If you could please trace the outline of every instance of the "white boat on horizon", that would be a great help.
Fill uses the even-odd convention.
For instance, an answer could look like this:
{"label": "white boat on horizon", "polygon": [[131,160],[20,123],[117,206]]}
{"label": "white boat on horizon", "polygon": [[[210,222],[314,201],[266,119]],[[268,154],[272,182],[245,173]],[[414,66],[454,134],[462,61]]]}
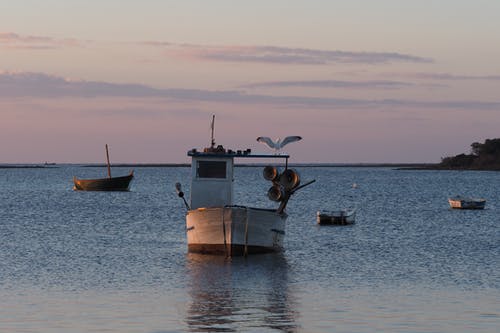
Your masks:
{"label": "white boat on horizon", "polygon": [[456,196],[448,199],[449,204],[452,209],[484,209],[486,201],[485,199],[481,198],[475,198]]}

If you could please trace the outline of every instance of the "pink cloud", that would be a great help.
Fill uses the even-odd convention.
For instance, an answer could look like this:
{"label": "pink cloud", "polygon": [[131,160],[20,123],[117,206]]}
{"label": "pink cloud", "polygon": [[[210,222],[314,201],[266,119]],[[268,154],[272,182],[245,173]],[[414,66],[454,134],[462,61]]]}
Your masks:
{"label": "pink cloud", "polygon": [[257,88],[280,87],[301,87],[324,88],[334,88],[357,89],[397,89],[416,86],[415,84],[407,82],[383,80],[353,81],[329,80],[303,80],[299,81],[281,81],[261,82],[242,85],[241,88]]}
{"label": "pink cloud", "polygon": [[327,109],[340,107],[354,110],[393,109],[402,110],[406,108],[421,109],[431,109],[492,110],[496,111],[500,110],[500,101],[452,100],[444,100],[440,101],[428,100],[384,99],[344,98],[324,97],[290,96],[262,94],[249,94],[244,91],[226,90],[208,90],[175,88],[160,89],[136,83],[122,84],[96,81],[72,80],[43,73],[34,73],[24,72],[18,73],[0,72],[0,97],[32,97],[53,98],[74,97],[85,98],[108,97],[153,98],[159,98],[176,100],[188,102],[201,102],[224,103],[243,105],[261,105],[265,104],[291,108],[320,109]]}
{"label": "pink cloud", "polygon": [[8,48],[13,49],[56,49],[64,47],[78,46],[82,44],[82,42],[78,40],[69,38],[61,39],[56,39],[51,37],[43,36],[21,35],[16,33],[8,32],[0,32],[0,47]]}
{"label": "pink cloud", "polygon": [[234,46],[230,45],[222,46],[216,46],[185,44],[181,44],[166,42],[150,42],[140,43],[143,45],[166,48],[170,54],[193,59],[209,61],[257,63],[284,64],[321,65],[336,63],[356,63],[375,64],[401,62],[414,63],[433,63],[432,59],[418,56],[393,52],[358,52],[335,50],[327,50],[273,46]]}
{"label": "pink cloud", "polygon": [[492,81],[500,81],[500,75],[464,75],[448,73],[438,72],[435,73],[431,72],[420,72],[416,73],[384,73],[384,76],[400,77],[404,77],[408,78],[428,80],[441,81],[470,81],[474,80]]}

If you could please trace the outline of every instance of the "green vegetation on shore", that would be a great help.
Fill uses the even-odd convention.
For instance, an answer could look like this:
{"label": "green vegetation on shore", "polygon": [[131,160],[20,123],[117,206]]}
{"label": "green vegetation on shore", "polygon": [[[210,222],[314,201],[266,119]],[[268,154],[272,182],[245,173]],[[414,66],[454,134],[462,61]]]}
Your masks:
{"label": "green vegetation on shore", "polygon": [[488,139],[483,143],[475,142],[471,144],[471,154],[460,154],[455,156],[442,158],[442,162],[436,166],[440,169],[473,170],[500,170],[500,138]]}

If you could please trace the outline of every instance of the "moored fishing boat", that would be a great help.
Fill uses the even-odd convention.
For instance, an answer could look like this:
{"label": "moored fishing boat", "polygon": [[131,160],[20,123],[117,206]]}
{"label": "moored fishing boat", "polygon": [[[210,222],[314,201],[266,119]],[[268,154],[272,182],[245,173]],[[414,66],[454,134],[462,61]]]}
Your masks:
{"label": "moored fishing boat", "polygon": [[346,209],[344,210],[335,210],[337,211],[322,210],[317,212],[317,223],[321,225],[347,225],[355,223],[355,216],[356,212],[355,209]]}
{"label": "moored fishing boat", "polygon": [[73,179],[74,185],[74,190],[87,191],[128,191],[133,177],[133,169],[129,174],[129,175],[118,177],[95,179],[78,179],[75,175]]}
{"label": "moored fishing boat", "polygon": [[109,157],[108,147],[106,144],[106,152],[107,162],[108,176],[107,178],[93,179],[79,179],[74,175],[73,180],[74,185],[73,189],[79,191],[128,191],[132,180],[134,176],[132,169],[129,174],[125,176],[115,177],[111,177],[111,170],[110,166]]}
{"label": "moored fishing boat", "polygon": [[[213,119],[212,122],[212,137],[211,146],[200,152],[195,149],[189,150],[188,155],[192,159],[191,168],[191,178],[190,205],[185,199],[179,183],[175,185],[179,195],[184,201],[187,208],[186,219],[186,227],[188,251],[198,253],[223,254],[227,256],[244,255],[255,253],[275,252],[281,250],[285,233],[285,224],[287,217],[285,209],[289,199],[297,190],[315,181],[310,181],[300,186],[300,178],[297,172],[287,167],[289,155],[279,154],[252,154],[250,149],[242,151],[226,150],[222,145],[216,146],[213,137]],[[269,166],[264,169],[264,177],[273,183],[268,192],[268,198],[279,203],[279,207],[275,209],[260,208],[237,205],[233,203],[233,190],[234,162],[235,158],[272,159],[280,159],[285,161],[285,169],[281,174],[277,167]]]}
{"label": "moored fishing boat", "polygon": [[448,199],[451,208],[456,209],[484,209],[486,202],[486,200],[481,198],[472,198],[466,197],[456,196]]}

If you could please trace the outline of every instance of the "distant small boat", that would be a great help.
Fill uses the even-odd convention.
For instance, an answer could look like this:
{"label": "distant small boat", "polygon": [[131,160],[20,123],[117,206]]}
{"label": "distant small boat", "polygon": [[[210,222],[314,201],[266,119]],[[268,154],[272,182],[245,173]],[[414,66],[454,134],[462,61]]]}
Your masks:
{"label": "distant small boat", "polygon": [[133,178],[133,169],[129,175],[117,177],[111,177],[111,170],[110,166],[109,157],[108,146],[106,145],[107,166],[108,170],[108,178],[94,179],[78,179],[75,175],[73,178],[74,185],[73,189],[80,191],[128,191],[131,182]]}
{"label": "distant small boat", "polygon": [[484,209],[486,201],[485,199],[479,198],[470,198],[466,197],[456,196],[457,197],[452,197],[448,199],[451,208],[456,209]]}
{"label": "distant small boat", "polygon": [[346,209],[344,210],[331,211],[323,210],[317,212],[317,223],[320,225],[347,225],[355,223],[355,217],[356,213],[355,209]]}

